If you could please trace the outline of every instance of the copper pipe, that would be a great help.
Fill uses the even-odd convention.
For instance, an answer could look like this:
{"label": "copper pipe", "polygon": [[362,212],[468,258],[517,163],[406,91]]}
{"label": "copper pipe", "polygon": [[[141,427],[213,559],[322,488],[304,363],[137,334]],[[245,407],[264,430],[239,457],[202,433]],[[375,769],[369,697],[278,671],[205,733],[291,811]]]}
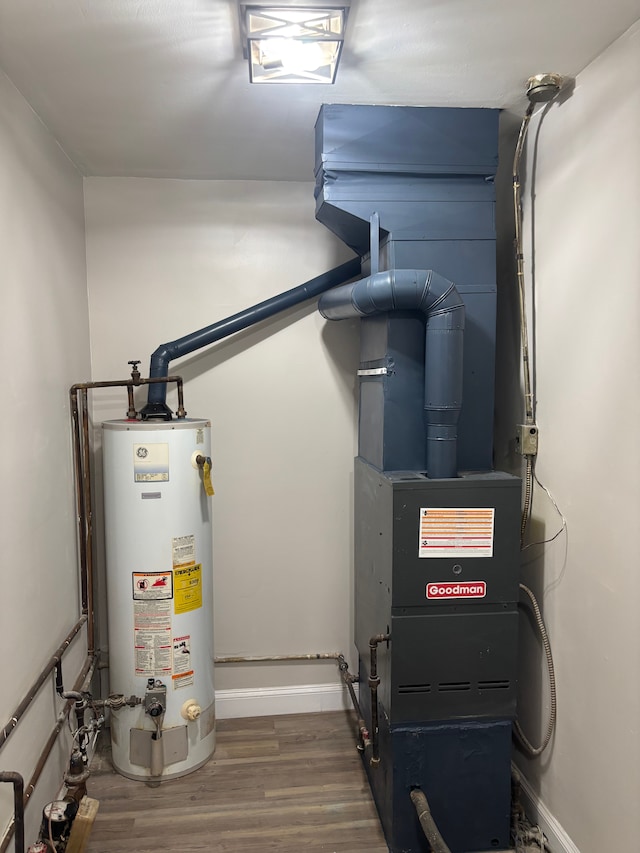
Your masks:
{"label": "copper pipe", "polygon": [[377,647],[379,643],[386,642],[388,643],[390,639],[390,634],[379,634],[371,637],[369,642],[370,654],[370,673],[368,681],[371,693],[371,723],[372,755],[370,761],[371,767],[376,767],[380,764],[379,747],[379,727],[377,690],[380,683],[380,679],[377,673]]}
{"label": "copper pipe", "polygon": [[137,418],[137,412],[135,408],[134,395],[134,390],[132,385],[127,387],[128,399],[128,405],[127,418],[133,420]]}
{"label": "copper pipe", "polygon": [[63,642],[46,665],[41,673],[26,694],[12,715],[9,721],[4,727],[0,733],[0,749],[4,745],[46,680],[55,669],[61,659],[63,654],[70,645],[72,641],[87,621],[87,616],[83,615],[73,627]]}
{"label": "copper pipe", "polygon": [[244,663],[263,662],[294,661],[319,660],[338,660],[343,656],[339,653],[333,652],[330,653],[295,654],[274,656],[240,656],[214,657],[214,664]]}
{"label": "copper pipe", "polygon": [[358,735],[358,750],[363,753],[371,744],[369,733],[353,685],[357,681],[357,677],[350,673],[344,656],[340,655],[338,661],[338,666],[344,683],[347,687],[357,717]]}
{"label": "copper pipe", "polygon": [[82,454],[80,438],[80,431],[77,390],[71,389],[70,394],[70,403],[72,419],[73,458],[74,470],[74,478],[76,494],[76,517],[80,567],[81,595],[82,614],[87,614],[88,605],[86,549],[85,528],[85,520],[86,510],[84,504],[84,492],[82,488]]}
{"label": "copper pipe", "polygon": [[358,732],[358,748],[362,751],[371,745],[369,733],[353,685],[357,678],[350,673],[343,654],[338,652],[323,653],[296,654],[265,656],[237,656],[215,657],[214,664],[277,662],[323,660],[335,660],[338,665],[341,677],[347,688],[357,716]]}
{"label": "copper pipe", "polygon": [[184,408],[183,391],[183,384],[181,378],[177,384],[178,404],[178,408],[176,414],[179,419],[186,417],[186,412]]}
{"label": "copper pipe", "polygon": [[165,383],[163,384],[176,383],[178,390],[178,395],[179,403],[183,395],[183,381],[182,377],[175,375],[175,376],[148,378],[142,378],[138,380],[126,379],[128,380],[119,380],[99,381],[73,384],[70,391],[112,387],[138,387],[142,385]]}
{"label": "copper pipe", "polygon": [[87,622],[87,632],[88,654],[92,656],[95,647],[94,603],[93,586],[93,509],[91,485],[90,441],[89,434],[88,395],[85,388],[80,395],[82,430],[82,475],[83,497],[85,509],[86,565],[87,565],[86,576],[87,600],[86,604]]}
{"label": "copper pipe", "polygon": [[14,814],[15,836],[15,853],[24,853],[24,782],[23,778],[19,773],[12,771],[0,771],[0,782],[12,783],[14,790]]}
{"label": "copper pipe", "polygon": [[140,385],[175,382],[178,388],[178,418],[186,417],[183,402],[183,379],[179,376],[172,376],[164,378],[141,379],[134,366],[131,379],[80,383],[74,384],[70,390],[70,396],[73,436],[73,450],[76,494],[82,611],[87,617],[87,633],[88,655],[95,651],[95,618],[93,576],[93,508],[91,490],[91,470],[88,405],[88,389],[115,387],[127,387],[129,408],[128,417],[134,411],[133,388]]}
{"label": "copper pipe", "polygon": [[[29,802],[60,732],[64,726],[67,716],[74,704],[74,700],[72,699],[66,702],[57,719],[56,725],[50,735],[41,753],[32,775],[24,790],[23,801],[23,812]],[[73,687],[73,691],[82,691],[90,682],[98,660],[97,654],[88,657]],[[15,816],[7,828],[0,844],[0,853],[6,853],[12,837],[17,828]]]}

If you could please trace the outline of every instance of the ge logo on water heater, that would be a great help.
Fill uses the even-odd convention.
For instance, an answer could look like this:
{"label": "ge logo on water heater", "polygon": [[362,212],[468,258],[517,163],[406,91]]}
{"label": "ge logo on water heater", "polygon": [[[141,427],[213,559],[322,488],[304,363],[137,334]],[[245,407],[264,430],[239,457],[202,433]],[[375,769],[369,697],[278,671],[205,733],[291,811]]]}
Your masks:
{"label": "ge logo on water heater", "polygon": [[148,449],[145,447],[139,447],[136,452],[136,453],[138,457],[143,459],[147,457],[148,455]]}

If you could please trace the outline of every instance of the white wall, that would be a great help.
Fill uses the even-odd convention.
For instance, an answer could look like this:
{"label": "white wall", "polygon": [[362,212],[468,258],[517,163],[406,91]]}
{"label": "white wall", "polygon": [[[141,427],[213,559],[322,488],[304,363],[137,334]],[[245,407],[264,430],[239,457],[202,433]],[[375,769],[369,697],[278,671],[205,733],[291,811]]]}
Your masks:
{"label": "white wall", "polygon": [[[0,453],[3,498],[0,516],[0,540],[2,544],[0,614],[3,642],[0,675],[0,723],[2,727],[79,616],[68,389],[72,383],[88,377],[90,371],[82,179],[33,111],[0,71],[0,273],[2,300],[0,323],[3,381],[2,439]],[[21,772],[27,782],[62,704],[56,697],[52,678],[11,736],[0,756],[0,768]],[[42,777],[27,812],[27,838],[34,841],[43,806],[59,788],[70,745],[61,739]],[[80,635],[65,658],[65,679],[70,688],[80,669],[87,644]],[[0,838],[14,810],[11,786],[0,785]]]}
{"label": "white wall", "polygon": [[[524,553],[524,578],[544,600],[544,612],[554,652],[558,685],[558,726],[553,745],[541,760],[519,762],[541,800],[582,853],[637,849],[637,804],[640,798],[640,687],[640,580],[637,551],[640,510],[640,447],[637,436],[640,419],[640,151],[640,23],[635,25],[578,76],[573,93],[549,109],[541,125],[534,119],[530,133],[525,215],[528,279],[532,279],[531,237],[535,228],[535,319],[537,418],[541,436],[537,472],[557,500],[568,521],[568,535]],[[502,302],[499,383],[502,396],[499,407],[499,464],[514,464],[505,440],[513,433],[514,363],[518,357],[514,303]],[[525,730],[538,740],[546,724],[545,673],[540,667],[541,652],[525,619],[519,710]],[[557,531],[561,523],[545,493],[536,489],[531,537],[545,539]],[[531,157],[537,137],[537,159]]]}
{"label": "white wall", "polygon": [[[355,374],[358,358],[358,323],[327,324],[315,311],[315,300],[170,366],[185,378],[186,409],[192,415],[213,420],[215,654],[279,654],[339,650],[352,656],[352,472],[355,449]],[[208,325],[318,275],[352,257],[348,249],[314,219],[313,184],[87,178],[85,182],[88,269],[93,367],[95,379],[128,376],[127,359],[141,359],[143,375],[148,373],[149,355],[158,345]],[[335,664],[218,667],[217,689],[328,683],[338,681]],[[95,421],[124,416],[127,397],[113,393],[96,395]]]}

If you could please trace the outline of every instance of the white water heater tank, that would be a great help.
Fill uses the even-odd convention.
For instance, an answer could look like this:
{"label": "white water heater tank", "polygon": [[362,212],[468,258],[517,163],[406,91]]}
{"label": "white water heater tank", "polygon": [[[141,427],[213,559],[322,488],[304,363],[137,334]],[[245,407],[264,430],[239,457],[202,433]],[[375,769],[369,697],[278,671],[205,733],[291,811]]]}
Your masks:
{"label": "white water heater tank", "polygon": [[109,650],[110,693],[138,697],[140,703],[111,710],[112,761],[116,770],[128,778],[157,781],[185,775],[205,763],[215,750],[215,720],[213,657],[212,534],[212,499],[207,492],[211,448],[210,421],[195,419],[164,421],[115,420],[102,423]]}

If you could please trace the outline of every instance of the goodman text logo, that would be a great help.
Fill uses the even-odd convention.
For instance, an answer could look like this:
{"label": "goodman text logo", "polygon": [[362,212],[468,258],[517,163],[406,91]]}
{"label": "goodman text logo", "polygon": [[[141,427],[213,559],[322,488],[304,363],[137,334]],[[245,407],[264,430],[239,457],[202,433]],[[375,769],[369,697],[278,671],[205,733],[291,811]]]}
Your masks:
{"label": "goodman text logo", "polygon": [[426,584],[426,595],[427,599],[447,599],[470,598],[482,598],[486,596],[486,582],[482,581],[474,581],[470,582],[459,582],[455,583],[447,582],[439,582]]}

